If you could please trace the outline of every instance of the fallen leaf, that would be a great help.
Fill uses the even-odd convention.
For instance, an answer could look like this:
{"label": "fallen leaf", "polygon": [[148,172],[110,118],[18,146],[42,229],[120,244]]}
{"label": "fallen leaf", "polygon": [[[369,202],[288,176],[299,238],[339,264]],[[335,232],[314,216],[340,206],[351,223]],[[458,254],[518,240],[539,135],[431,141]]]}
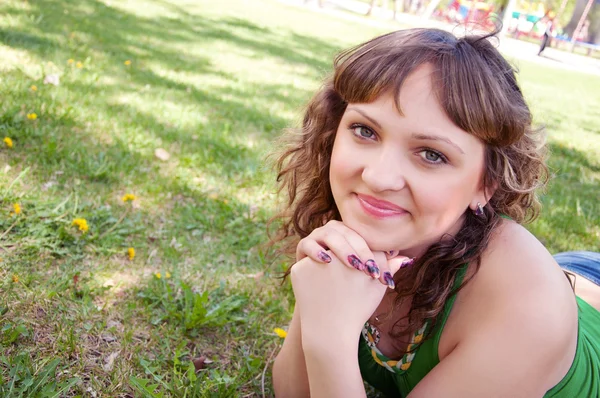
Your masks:
{"label": "fallen leaf", "polygon": [[117,338],[111,334],[107,333],[105,333],[101,335],[102,340],[103,340],[108,343],[116,342]]}
{"label": "fallen leaf", "polygon": [[46,75],[43,82],[45,84],[51,84],[57,86],[59,85],[59,75],[55,74],[48,74],[50,75]]}
{"label": "fallen leaf", "polygon": [[196,372],[205,368],[207,363],[207,360],[205,356],[201,356],[197,358],[194,358],[192,361],[195,367]]}
{"label": "fallen leaf", "polygon": [[114,364],[115,359],[117,358],[120,352],[121,351],[115,351],[109,355],[104,359],[105,363],[103,366],[104,371],[108,372],[112,371]]}
{"label": "fallen leaf", "polygon": [[161,148],[157,148],[155,151],[155,156],[160,160],[164,161],[168,161],[170,157],[170,154],[165,150]]}
{"label": "fallen leaf", "polygon": [[118,331],[122,332],[124,329],[124,327],[122,323],[116,320],[109,320],[106,325],[108,329],[113,328],[114,328]]}

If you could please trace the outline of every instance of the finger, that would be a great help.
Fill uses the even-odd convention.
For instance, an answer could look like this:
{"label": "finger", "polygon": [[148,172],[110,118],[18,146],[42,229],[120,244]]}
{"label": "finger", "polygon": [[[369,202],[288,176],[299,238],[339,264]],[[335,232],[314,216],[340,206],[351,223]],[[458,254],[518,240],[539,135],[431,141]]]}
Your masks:
{"label": "finger", "polygon": [[350,254],[349,257],[344,256],[351,265],[357,261],[356,256],[363,265],[359,267],[352,265],[357,269],[361,270],[370,277],[376,279],[380,277],[380,269],[376,260],[374,254],[368,246],[364,238],[341,222],[337,221],[330,221],[327,226],[336,231],[346,239],[354,250],[355,255]]}
{"label": "finger", "polygon": [[397,271],[401,268],[412,265],[416,259],[400,255],[386,261],[381,270],[381,275],[379,279],[381,283],[387,286],[391,289],[395,289],[395,282],[393,277]]}
{"label": "finger", "polygon": [[296,262],[303,258],[308,257],[315,261],[323,263],[330,263],[332,260],[330,256],[326,251],[326,248],[322,246],[313,239],[307,237],[301,240],[298,244],[296,250]]}
{"label": "finger", "polygon": [[379,277],[379,268],[373,259],[373,255],[363,238],[340,222],[334,221],[328,223],[324,226],[316,229],[298,244],[296,255],[298,260],[307,256],[312,258],[318,256],[321,248],[329,251],[331,253],[324,253],[334,255],[347,266],[364,272],[368,275],[374,278]]}
{"label": "finger", "polygon": [[386,258],[389,260],[395,257],[399,254],[399,251],[397,250],[392,250],[388,251],[385,251]]}

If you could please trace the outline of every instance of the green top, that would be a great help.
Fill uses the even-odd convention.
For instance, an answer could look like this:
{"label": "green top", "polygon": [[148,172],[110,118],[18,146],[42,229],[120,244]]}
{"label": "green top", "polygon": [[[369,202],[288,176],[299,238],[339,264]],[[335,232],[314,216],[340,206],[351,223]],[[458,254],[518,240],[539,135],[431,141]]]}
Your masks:
{"label": "green top", "polygon": [[[447,300],[436,328],[432,333],[432,337],[424,342],[413,355],[409,354],[404,356],[400,361],[393,361],[381,354],[373,343],[373,338],[367,324],[360,339],[358,350],[359,365],[363,379],[375,388],[390,397],[406,397],[417,384],[439,363],[438,348],[443,329],[453,306],[456,296],[454,295]],[[565,377],[555,386],[545,394],[543,398],[558,397],[564,398],[583,397],[600,397],[600,312],[577,296],[578,310],[578,339],[576,352],[572,365]],[[460,285],[464,277],[467,266],[459,271],[455,283],[455,287]],[[416,335],[418,343],[423,333],[421,329],[421,334]]]}

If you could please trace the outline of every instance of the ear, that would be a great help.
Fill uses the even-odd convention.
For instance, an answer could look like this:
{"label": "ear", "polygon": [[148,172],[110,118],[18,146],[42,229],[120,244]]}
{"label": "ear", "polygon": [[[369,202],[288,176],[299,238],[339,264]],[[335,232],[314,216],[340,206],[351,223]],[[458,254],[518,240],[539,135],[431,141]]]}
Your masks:
{"label": "ear", "polygon": [[488,186],[484,186],[482,183],[482,187],[475,193],[474,197],[469,206],[470,209],[474,211],[477,209],[477,204],[481,202],[481,205],[485,207],[496,191],[498,187],[498,183],[496,181],[492,181]]}

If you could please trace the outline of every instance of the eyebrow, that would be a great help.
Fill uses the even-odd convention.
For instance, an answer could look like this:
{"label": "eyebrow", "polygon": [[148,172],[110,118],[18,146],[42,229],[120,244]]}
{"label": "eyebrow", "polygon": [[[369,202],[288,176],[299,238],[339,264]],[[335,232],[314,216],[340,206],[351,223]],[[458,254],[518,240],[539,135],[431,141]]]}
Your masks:
{"label": "eyebrow", "polygon": [[[412,136],[415,139],[425,140],[440,141],[446,142],[456,148],[460,153],[465,154],[465,152],[456,144],[447,138],[435,135],[421,134],[417,133],[413,133]],[[365,113],[365,112],[358,108],[350,106],[348,106],[347,111],[352,111],[356,112],[360,114],[368,120],[379,129],[382,129],[381,125],[374,119]]]}
{"label": "eyebrow", "polygon": [[363,111],[358,108],[353,107],[349,106],[347,109],[347,110],[352,111],[354,111],[360,114],[367,119],[379,129],[381,130],[382,128],[380,124],[374,119],[369,116]]}
{"label": "eyebrow", "polygon": [[412,136],[415,139],[423,140],[442,141],[447,143],[451,145],[457,149],[460,153],[465,154],[465,152],[456,144],[449,139],[444,137],[433,135],[421,134],[413,133]]}

